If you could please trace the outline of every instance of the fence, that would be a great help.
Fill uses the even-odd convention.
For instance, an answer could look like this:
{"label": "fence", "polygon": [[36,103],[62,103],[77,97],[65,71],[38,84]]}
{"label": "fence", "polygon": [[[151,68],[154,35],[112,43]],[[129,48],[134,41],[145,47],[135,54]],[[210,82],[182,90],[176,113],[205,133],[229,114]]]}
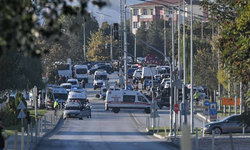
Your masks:
{"label": "fence", "polygon": [[[18,134],[17,130],[15,130],[14,136],[9,137],[5,142],[5,150],[27,150],[27,149],[31,150],[35,149],[36,146],[45,136],[53,131],[59,122],[62,116],[63,111],[61,109],[57,111],[57,114],[54,114],[54,112],[47,113],[39,119],[36,120],[36,124],[34,126],[31,122],[30,126],[29,124],[26,131],[25,131],[23,126],[22,128],[21,133]],[[6,130],[5,132],[5,136],[7,136]]]}

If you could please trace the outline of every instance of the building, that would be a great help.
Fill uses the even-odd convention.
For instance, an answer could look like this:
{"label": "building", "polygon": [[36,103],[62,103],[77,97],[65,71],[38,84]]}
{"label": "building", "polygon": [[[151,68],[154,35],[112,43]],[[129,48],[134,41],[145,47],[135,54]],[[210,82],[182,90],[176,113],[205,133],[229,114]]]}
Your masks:
{"label": "building", "polygon": [[[137,30],[141,25],[143,23],[148,24],[148,22],[151,22],[158,19],[164,19],[168,21],[172,20],[172,17],[176,22],[178,19],[179,16],[182,23],[184,17],[183,8],[183,3],[185,7],[185,22],[186,20],[187,22],[190,17],[190,11],[191,13],[190,4],[191,0],[184,0],[184,4],[182,0],[154,0],[150,1],[147,1],[139,4],[131,5],[130,8],[130,15],[131,13],[130,20],[131,32],[135,35]],[[202,20],[206,20],[207,18],[207,14],[205,10],[199,5],[201,1],[197,0],[193,0],[193,10],[194,18]],[[178,6],[180,6],[180,13],[178,10]],[[173,14],[172,5],[174,8],[174,12]]]}

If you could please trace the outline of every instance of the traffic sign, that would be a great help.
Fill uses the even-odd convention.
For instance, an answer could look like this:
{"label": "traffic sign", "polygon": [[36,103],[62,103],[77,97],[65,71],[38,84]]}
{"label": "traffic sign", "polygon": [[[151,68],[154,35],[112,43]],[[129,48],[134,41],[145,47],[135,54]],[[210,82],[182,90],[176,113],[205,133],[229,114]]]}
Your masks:
{"label": "traffic sign", "polygon": [[26,107],[22,101],[21,100],[17,108],[18,109],[26,109]]}
{"label": "traffic sign", "polygon": [[204,103],[205,106],[209,106],[209,103],[211,103],[207,100],[205,100]]}
{"label": "traffic sign", "polygon": [[178,104],[179,103],[175,103],[174,108],[175,113],[177,114],[179,109]]}

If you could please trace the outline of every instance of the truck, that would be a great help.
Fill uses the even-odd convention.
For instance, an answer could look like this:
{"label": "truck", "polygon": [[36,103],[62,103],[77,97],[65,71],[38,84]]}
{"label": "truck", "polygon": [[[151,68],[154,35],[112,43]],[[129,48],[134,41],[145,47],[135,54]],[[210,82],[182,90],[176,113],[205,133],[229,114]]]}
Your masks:
{"label": "truck", "polygon": [[105,110],[113,109],[111,110],[115,113],[119,113],[120,109],[144,109],[144,111],[148,114],[150,113],[151,103],[142,93],[137,91],[123,90],[108,90],[106,93],[105,106]]}
{"label": "truck", "polygon": [[78,81],[84,80],[86,84],[87,82],[88,84],[88,66],[86,65],[76,65],[74,66],[75,78],[79,80]]}

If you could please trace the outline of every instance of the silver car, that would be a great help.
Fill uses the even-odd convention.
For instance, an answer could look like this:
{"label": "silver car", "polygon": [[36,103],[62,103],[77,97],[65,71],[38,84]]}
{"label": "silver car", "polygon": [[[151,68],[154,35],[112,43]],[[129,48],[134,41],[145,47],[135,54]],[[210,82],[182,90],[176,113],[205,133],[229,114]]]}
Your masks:
{"label": "silver car", "polygon": [[79,103],[71,102],[67,104],[66,103],[63,115],[63,119],[70,118],[79,118],[79,120],[82,120],[83,118],[82,109],[80,104]]}
{"label": "silver car", "polygon": [[[212,133],[212,130],[214,130],[215,134],[230,133],[239,133],[243,131],[243,126],[241,122],[243,121],[243,119],[242,115],[231,115],[219,121],[206,124],[204,128],[204,132],[210,134]],[[246,132],[250,132],[250,128],[246,128],[245,131]]]}

